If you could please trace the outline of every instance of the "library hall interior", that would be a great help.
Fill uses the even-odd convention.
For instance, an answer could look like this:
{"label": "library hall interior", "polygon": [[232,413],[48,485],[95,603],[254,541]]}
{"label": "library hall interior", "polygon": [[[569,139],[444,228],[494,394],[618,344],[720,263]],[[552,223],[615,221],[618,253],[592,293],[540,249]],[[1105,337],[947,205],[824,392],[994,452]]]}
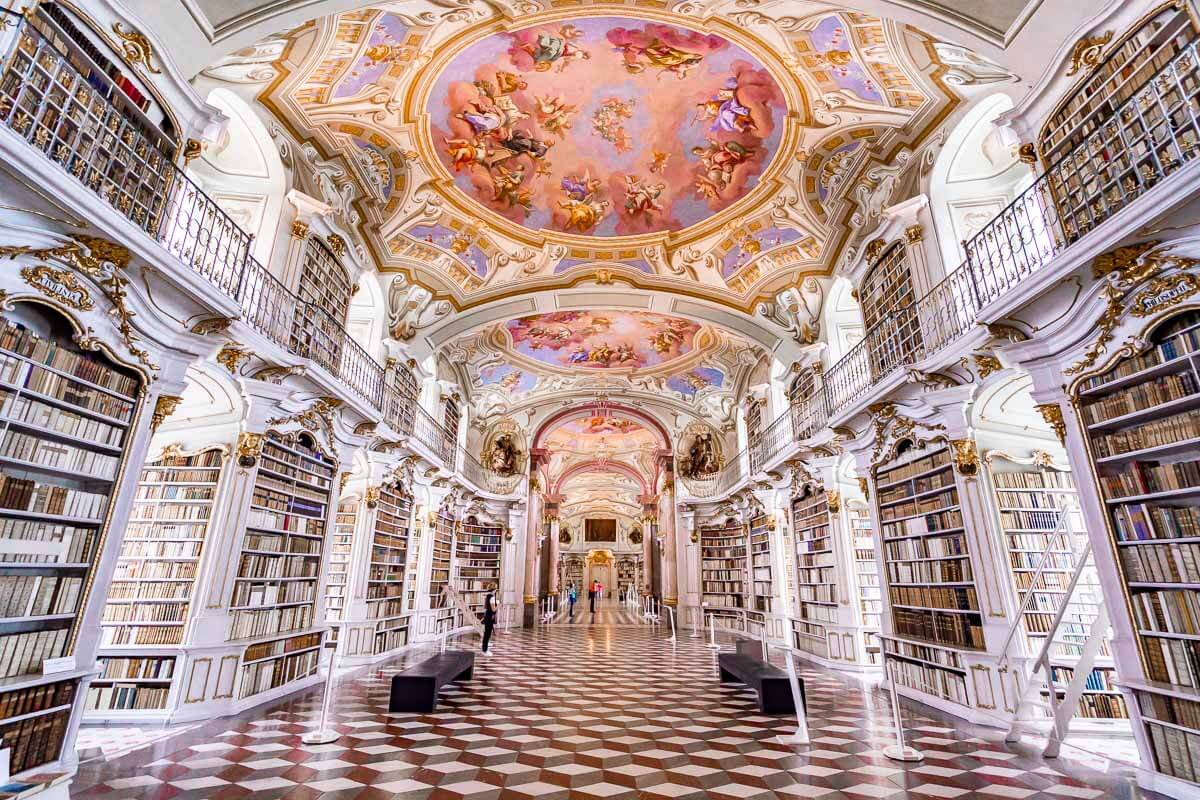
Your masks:
{"label": "library hall interior", "polygon": [[0,800],[1200,800],[1200,0],[0,0]]}

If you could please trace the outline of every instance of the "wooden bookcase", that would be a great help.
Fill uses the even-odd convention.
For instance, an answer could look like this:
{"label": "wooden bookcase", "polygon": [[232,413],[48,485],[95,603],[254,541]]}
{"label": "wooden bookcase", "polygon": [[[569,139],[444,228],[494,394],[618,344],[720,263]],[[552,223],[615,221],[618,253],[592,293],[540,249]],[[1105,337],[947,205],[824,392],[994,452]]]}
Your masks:
{"label": "wooden bookcase", "polygon": [[700,527],[702,598],[702,603],[709,611],[734,610],[742,611],[748,609],[748,588],[747,533],[744,525],[734,522],[728,522],[723,526]]}
{"label": "wooden bookcase", "polygon": [[618,597],[624,598],[628,592],[631,586],[637,589],[638,567],[638,558],[626,556],[618,557],[617,564]]}
{"label": "wooden bookcase", "polygon": [[874,534],[869,511],[865,506],[851,504],[847,512],[858,595],[858,615],[864,639],[864,655],[866,663],[873,666],[882,666],[882,645],[878,635],[881,627],[882,601],[878,567],[876,559]]}
{"label": "wooden bookcase", "polygon": [[246,644],[238,687],[239,697],[248,697],[316,673],[322,639],[315,614],[326,523],[333,485],[335,463],[306,432],[285,436],[269,430],[264,439],[230,607],[229,641]]}
{"label": "wooden bookcase", "polygon": [[824,487],[818,484],[808,483],[802,487],[791,508],[793,534],[795,538],[797,615],[792,621],[793,644],[798,649],[823,658],[829,657],[826,625],[837,622],[837,583],[828,498]]}
{"label": "wooden bookcase", "polygon": [[0,630],[0,738],[11,747],[10,772],[15,775],[57,760],[71,721],[81,675],[91,664],[79,664],[60,673],[44,674],[44,662],[73,655],[78,623],[86,602],[86,586],[104,542],[116,483],[120,480],[139,406],[140,379],[98,354],[82,351],[74,344],[67,320],[39,306],[21,303],[0,312],[0,423],[4,427],[0,452]]}
{"label": "wooden bookcase", "polygon": [[900,684],[955,703],[967,704],[966,671],[961,651],[982,651],[985,646],[982,617],[974,583],[974,574],[950,449],[942,442],[919,448],[902,441],[894,458],[878,467],[875,476],[875,501],[878,513],[892,635],[898,639],[885,641],[886,658],[894,663],[896,677]]}
{"label": "wooden bookcase", "polygon": [[[986,459],[1018,607],[1023,604],[1028,593],[1034,594],[1022,618],[1027,655],[1036,656],[1045,644],[1047,632],[1065,596],[1075,560],[1087,544],[1087,533],[1079,507],[1073,477],[1064,465],[1055,465],[1043,453],[1031,460],[993,451]],[[1092,566],[1085,571],[1057,635],[1063,641],[1053,646],[1050,656],[1057,684],[1069,683],[1102,601],[1097,571]],[[1106,642],[1099,663],[1092,671],[1078,709],[1078,719],[1127,719],[1128,711],[1117,685],[1114,666]],[[1038,577],[1036,570],[1046,548],[1052,552]]]}
{"label": "wooden bookcase", "polygon": [[1187,782],[1200,783],[1200,630],[1200,456],[1200,311],[1190,310],[1166,319],[1142,337],[1148,344],[1144,351],[1121,359],[1102,372],[1079,382],[1076,396],[1085,442],[1098,478],[1108,529],[1118,555],[1120,577],[1132,614],[1132,622],[1146,680],[1121,679],[1121,683],[1132,690],[1148,745],[1159,772]]}
{"label": "wooden bookcase", "polygon": [[454,561],[454,585],[478,618],[483,619],[484,603],[489,585],[497,586],[497,599],[501,573],[502,527],[488,526],[468,521],[459,525]]}
{"label": "wooden bookcase", "polygon": [[86,709],[99,718],[111,711],[129,717],[131,711],[164,711],[168,706],[179,648],[186,643],[185,634],[195,590],[195,582],[208,532],[227,448],[219,445],[188,453],[172,447],[143,467],[103,615],[98,665],[103,673],[89,686]]}
{"label": "wooden bookcase", "polygon": [[410,614],[405,605],[405,593],[411,529],[412,500],[393,483],[386,483],[381,487],[375,514],[374,527],[366,591],[368,618],[375,621],[374,652],[380,654],[408,645]]}
{"label": "wooden bookcase", "polygon": [[752,600],[751,605],[753,611],[763,614],[771,614],[774,610],[773,557],[771,543],[772,526],[770,517],[762,514],[751,519],[749,530],[749,543],[750,573]]}
{"label": "wooden bookcase", "polygon": [[456,520],[440,512],[432,516],[432,556],[429,595],[430,608],[438,610],[434,624],[439,627],[446,626],[453,628],[458,614],[454,609],[448,597],[444,595],[443,590],[450,582],[457,524]]}
{"label": "wooden bookcase", "polygon": [[569,588],[573,584],[576,588],[581,598],[586,599],[586,590],[583,584],[585,564],[583,558],[576,556],[567,556],[563,558],[563,581],[560,585],[565,589]]}
{"label": "wooden bookcase", "polygon": [[346,622],[348,581],[352,565],[353,544],[358,517],[359,499],[342,500],[338,505],[330,539],[330,553],[325,590],[325,619],[332,626],[325,646],[336,648],[341,637],[340,632],[342,624]]}

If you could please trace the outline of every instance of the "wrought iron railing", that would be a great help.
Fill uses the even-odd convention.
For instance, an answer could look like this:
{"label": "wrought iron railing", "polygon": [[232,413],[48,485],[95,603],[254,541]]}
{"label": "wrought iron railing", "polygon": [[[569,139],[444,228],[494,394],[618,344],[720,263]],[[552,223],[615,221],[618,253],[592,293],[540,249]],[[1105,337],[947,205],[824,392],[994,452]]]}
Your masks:
{"label": "wrought iron railing", "polygon": [[750,475],[757,474],[794,440],[791,414],[783,414],[757,436],[748,449]]}
{"label": "wrought iron railing", "polygon": [[[98,78],[95,85],[77,69],[67,55],[20,15],[0,8],[0,31],[12,37],[0,79],[0,122],[72,176],[88,191],[99,197],[205,280],[240,304],[245,322],[285,349],[313,359],[381,411],[384,402],[383,369],[325,310],[302,302],[251,255],[252,238],[173,162],[174,157],[146,134],[147,121],[141,121],[112,102],[107,93],[119,91]],[[320,327],[331,345],[323,354],[299,352],[289,346],[289,324],[302,314]]]}
{"label": "wrought iron railing", "polygon": [[449,469],[455,469],[456,465],[454,461],[455,449],[450,443],[449,436],[443,427],[426,411],[418,405],[413,416],[412,437],[419,442],[430,452],[440,459],[443,466]]}

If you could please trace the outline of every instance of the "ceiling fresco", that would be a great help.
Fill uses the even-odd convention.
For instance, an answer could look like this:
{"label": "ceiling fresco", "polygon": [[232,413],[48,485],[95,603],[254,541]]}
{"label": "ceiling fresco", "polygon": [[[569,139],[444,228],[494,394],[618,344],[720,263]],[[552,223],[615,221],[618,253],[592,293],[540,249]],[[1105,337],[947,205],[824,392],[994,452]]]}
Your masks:
{"label": "ceiling fresco", "polygon": [[505,326],[514,351],[550,366],[591,370],[613,368],[635,369],[656,367],[680,358],[693,350],[701,326],[692,321],[644,312],[592,311],[563,311],[512,320]]}
{"label": "ceiling fresco", "polygon": [[[690,294],[750,313],[806,274],[827,274],[863,246],[905,169],[927,161],[937,127],[962,99],[947,80],[938,40],[912,27],[807,0],[787,4],[786,14],[765,5],[681,3],[672,7],[581,0],[507,17],[484,3],[414,15],[388,3],[314,20],[242,56],[230,56],[205,74],[261,86],[257,98],[279,121],[277,142],[318,172],[314,191],[385,271],[401,272],[411,294],[399,304],[418,305],[423,292],[459,311],[518,293],[617,280],[638,289]],[[1006,80],[1012,76],[969,73],[956,63],[955,86]],[[588,369],[613,369],[607,355],[590,361]],[[438,318],[431,313],[410,322],[417,330]],[[659,354],[642,351],[644,370]],[[280,52],[265,69],[262,52]]]}
{"label": "ceiling fresco", "polygon": [[427,101],[431,138],[444,166],[454,171],[456,186],[478,203],[527,228],[605,237],[680,230],[705,220],[747,194],[777,151],[786,110],[783,92],[763,65],[741,47],[718,35],[626,17],[606,16],[537,25],[492,35],[465,48],[440,74]]}

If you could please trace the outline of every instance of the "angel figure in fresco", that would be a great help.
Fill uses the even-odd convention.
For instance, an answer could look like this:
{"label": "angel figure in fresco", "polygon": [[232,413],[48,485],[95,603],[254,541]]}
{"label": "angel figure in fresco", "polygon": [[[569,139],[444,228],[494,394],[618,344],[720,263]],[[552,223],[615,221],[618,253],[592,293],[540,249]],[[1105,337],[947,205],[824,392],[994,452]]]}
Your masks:
{"label": "angel figure in fresco", "polygon": [[493,134],[502,136],[511,129],[513,125],[531,115],[519,109],[509,95],[502,95],[492,100],[490,107],[473,100],[467,109],[456,115],[469,124],[476,135],[488,135]]}
{"label": "angel figure in fresco", "polygon": [[567,211],[568,217],[563,229],[569,231],[573,229],[581,233],[587,233],[596,227],[607,213],[610,203],[606,200],[591,196],[583,201],[571,199],[558,202],[560,207]]}
{"label": "angel figure in fresco", "polygon": [[623,120],[632,118],[636,99],[625,101],[615,98],[607,98],[592,115],[592,123],[593,131],[604,140],[612,143],[618,153],[629,152],[632,148],[631,138],[624,127]]}
{"label": "angel figure in fresco", "polygon": [[655,212],[660,212],[664,210],[658,199],[667,187],[664,183],[648,183],[634,176],[626,175],[625,180],[626,185],[624,209],[627,215],[633,217],[641,216],[647,224],[652,223]]}
{"label": "angel figure in fresco", "polygon": [[649,338],[649,342],[654,350],[658,353],[663,354],[671,352],[675,346],[684,341],[684,335],[689,327],[689,322],[682,320],[669,320],[666,325],[657,329]]}
{"label": "angel figure in fresco", "polygon": [[531,191],[520,189],[525,177],[526,168],[523,164],[510,170],[502,166],[497,166],[493,172],[492,176],[494,187],[493,201],[505,203],[508,208],[520,206],[530,211],[532,205]]}
{"label": "angel figure in fresco", "polygon": [[494,82],[486,80],[477,80],[472,83],[482,94],[494,101],[497,97],[525,89],[529,86],[526,81],[514,73],[505,71],[497,71]]}
{"label": "angel figure in fresco", "polygon": [[640,359],[634,351],[632,345],[626,343],[619,345],[612,358],[610,363],[623,364],[627,364],[635,366],[639,363]]}
{"label": "angel figure in fresco", "polygon": [[685,379],[688,386],[695,391],[699,391],[711,385],[713,383],[700,374],[693,372],[689,372]]}
{"label": "angel figure in fresco", "polygon": [[578,110],[578,106],[567,104],[560,95],[552,97],[535,97],[536,109],[538,120],[544,130],[561,137],[566,137],[566,131],[571,128],[570,116]]}
{"label": "angel figure in fresco", "polygon": [[669,153],[653,150],[651,161],[648,168],[650,173],[655,174],[660,174],[664,172],[669,158]]}
{"label": "angel figure in fresco", "polygon": [[367,48],[364,52],[365,57],[374,64],[382,64],[391,63],[405,59],[405,48],[399,44],[389,44],[385,43],[371,46]]}
{"label": "angel figure in fresco", "polygon": [[593,363],[598,363],[607,366],[611,361],[614,354],[611,346],[607,343],[599,343],[592,351],[589,357],[589,361]]}
{"label": "angel figure in fresco", "polygon": [[504,390],[508,392],[514,392],[523,376],[522,371],[515,371],[507,374],[499,381],[498,385]]}
{"label": "angel figure in fresco", "polygon": [[659,38],[653,38],[649,44],[643,46],[630,41],[616,48],[623,53],[624,65],[627,72],[635,74],[642,73],[649,67],[658,67],[660,77],[664,74],[671,73],[681,80],[686,78],[689,72],[703,61],[704,54],[686,51],[664,43]]}
{"label": "angel figure in fresco", "polygon": [[568,363],[578,364],[581,363],[587,363],[590,359],[590,355],[586,348],[582,345],[578,345],[568,354]]}
{"label": "angel figure in fresco", "polygon": [[562,72],[571,62],[590,59],[590,53],[575,45],[572,40],[579,38],[582,34],[572,25],[565,25],[559,28],[558,36],[539,32],[536,43],[526,43],[520,46],[533,59],[535,72],[548,72],[557,62],[557,71]]}
{"label": "angel figure in fresco", "polygon": [[602,181],[590,176],[590,171],[585,171],[584,175],[568,175],[562,179],[561,186],[571,200],[585,201],[599,190]]}
{"label": "angel figure in fresco", "polygon": [[524,154],[535,160],[543,158],[549,150],[550,144],[535,138],[526,132],[518,130],[498,141],[499,146],[514,156]]}
{"label": "angel figure in fresco", "polygon": [[749,108],[740,103],[737,97],[737,78],[730,78],[709,100],[697,104],[696,121],[712,120],[710,132],[722,131],[743,133],[755,127]]}
{"label": "angel figure in fresco", "polygon": [[446,149],[456,172],[460,171],[465,168],[479,166],[488,167],[494,155],[494,151],[486,143],[479,140],[457,139],[443,139]]}
{"label": "angel figure in fresco", "polygon": [[709,138],[706,146],[693,148],[692,153],[697,156],[702,166],[702,170],[696,181],[697,194],[711,200],[719,198],[732,181],[734,171],[737,166],[748,161],[755,151],[735,141],[721,142]]}

